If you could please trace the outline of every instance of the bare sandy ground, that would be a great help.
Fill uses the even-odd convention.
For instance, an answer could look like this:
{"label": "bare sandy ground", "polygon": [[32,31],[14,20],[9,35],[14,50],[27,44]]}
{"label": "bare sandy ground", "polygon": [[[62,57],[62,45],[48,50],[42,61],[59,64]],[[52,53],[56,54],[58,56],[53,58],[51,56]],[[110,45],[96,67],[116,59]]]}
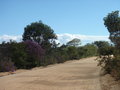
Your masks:
{"label": "bare sandy ground", "polygon": [[107,74],[103,76],[102,75],[100,79],[101,85],[102,90],[120,90],[120,80],[116,80],[109,74]]}
{"label": "bare sandy ground", "polygon": [[96,58],[94,57],[91,58],[81,59],[82,60],[69,61],[65,63],[61,64],[52,65],[45,68],[39,68],[23,72],[6,76],[2,77],[0,77],[0,90],[101,90],[100,77],[100,73],[99,75],[100,69],[97,65],[97,61],[93,60]]}

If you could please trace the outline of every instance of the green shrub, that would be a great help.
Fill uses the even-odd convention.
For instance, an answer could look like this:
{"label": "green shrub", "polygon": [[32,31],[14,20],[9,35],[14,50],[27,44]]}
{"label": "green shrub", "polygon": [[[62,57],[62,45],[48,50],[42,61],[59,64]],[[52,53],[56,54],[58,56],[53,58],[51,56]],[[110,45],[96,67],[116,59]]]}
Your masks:
{"label": "green shrub", "polygon": [[4,72],[13,71],[11,72],[15,71],[16,67],[15,69],[14,63],[10,60],[7,60],[3,59],[5,60],[0,60],[0,72]]}

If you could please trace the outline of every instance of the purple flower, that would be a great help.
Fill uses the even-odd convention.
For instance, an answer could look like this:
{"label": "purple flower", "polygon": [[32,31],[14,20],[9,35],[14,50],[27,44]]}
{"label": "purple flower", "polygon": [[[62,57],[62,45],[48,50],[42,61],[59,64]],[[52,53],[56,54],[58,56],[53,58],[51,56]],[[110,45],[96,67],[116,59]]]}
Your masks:
{"label": "purple flower", "polygon": [[39,60],[40,59],[44,56],[45,50],[43,49],[42,48],[39,44],[33,41],[28,40],[24,42],[26,46],[27,51],[30,55],[35,57]]}

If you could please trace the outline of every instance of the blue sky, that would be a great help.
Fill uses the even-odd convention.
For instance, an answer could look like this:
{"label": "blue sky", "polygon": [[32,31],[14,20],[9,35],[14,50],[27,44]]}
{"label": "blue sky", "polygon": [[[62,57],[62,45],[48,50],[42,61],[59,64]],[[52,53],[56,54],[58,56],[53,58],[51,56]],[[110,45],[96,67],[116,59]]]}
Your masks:
{"label": "blue sky", "polygon": [[33,22],[35,22],[41,20],[46,24],[50,26],[58,36],[68,34],[73,36],[76,35],[85,35],[86,37],[89,36],[108,36],[109,34],[107,30],[104,26],[103,17],[104,17],[109,13],[112,11],[119,10],[120,10],[120,0],[0,0],[0,40],[4,40],[5,35],[7,35],[7,38],[12,38],[18,36],[20,37],[23,33],[24,31],[24,27],[29,24]]}

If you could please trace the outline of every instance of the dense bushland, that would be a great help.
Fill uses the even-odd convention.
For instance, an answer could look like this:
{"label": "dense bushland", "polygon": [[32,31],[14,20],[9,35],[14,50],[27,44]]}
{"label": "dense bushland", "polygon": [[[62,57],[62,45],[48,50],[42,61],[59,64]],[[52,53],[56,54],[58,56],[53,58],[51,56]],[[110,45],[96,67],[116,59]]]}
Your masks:
{"label": "dense bushland", "polygon": [[23,41],[21,42],[9,41],[11,42],[4,42],[1,44],[0,45],[0,71],[13,71],[16,69],[21,69],[21,68],[25,69],[29,69],[35,67],[42,66],[46,66],[50,64],[58,63],[62,63],[68,60],[74,60],[86,57],[94,56],[97,55],[97,46],[94,44],[87,44],[83,46],[80,46],[81,42],[80,39],[78,39],[76,38],[70,41],[65,45],[62,45],[56,44],[55,39],[56,41],[57,37],[53,30],[51,27],[45,24],[44,24],[40,21],[41,22],[36,22],[26,26],[24,30],[23,37]]}
{"label": "dense bushland", "polygon": [[108,73],[115,77],[116,79],[120,79],[120,22],[119,11],[115,11],[113,12],[108,14],[104,19],[104,24],[107,28],[110,34],[109,38],[113,44],[112,46],[108,46],[104,48],[99,51],[100,55],[102,55],[101,59],[99,59],[100,64],[99,62],[99,64],[102,66],[106,73]]}
{"label": "dense bushland", "polygon": [[39,61],[42,57],[44,54],[44,50],[39,46],[41,45],[39,45],[35,42],[31,41],[27,41],[18,43],[17,42],[9,41],[11,42],[3,43],[0,45],[0,52],[1,50],[0,55],[0,60],[1,64],[0,62],[1,65],[5,63],[3,62],[12,61],[7,63],[15,62],[14,63],[14,65],[18,68],[24,68],[28,69],[36,66],[39,66],[40,61]]}

